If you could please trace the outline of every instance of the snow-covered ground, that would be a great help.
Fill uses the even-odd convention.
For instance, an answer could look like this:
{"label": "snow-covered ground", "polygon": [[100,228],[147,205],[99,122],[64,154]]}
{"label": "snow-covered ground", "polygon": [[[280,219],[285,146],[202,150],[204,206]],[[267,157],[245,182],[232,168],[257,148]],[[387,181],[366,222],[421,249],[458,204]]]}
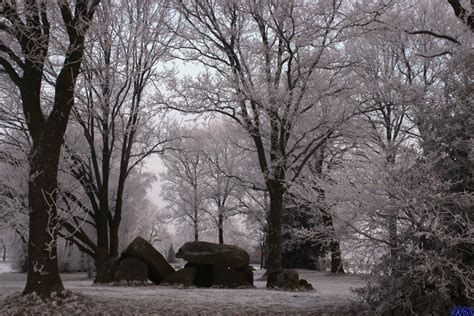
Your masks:
{"label": "snow-covered ground", "polygon": [[[357,296],[351,292],[351,288],[362,287],[365,283],[360,276],[352,275],[332,275],[328,273],[307,271],[303,270],[299,274],[313,284],[315,291],[307,292],[288,292],[265,289],[265,281],[255,281],[256,288],[250,289],[183,288],[166,286],[157,286],[133,287],[93,285],[91,280],[86,279],[84,274],[66,274],[62,276],[66,288],[78,296],[64,302],[50,304],[47,306],[39,301],[35,301],[36,306],[34,310],[26,307],[34,297],[18,299],[13,296],[21,291],[25,283],[25,275],[17,273],[0,273],[0,314],[29,313],[48,313],[70,314],[74,313],[104,315],[141,315],[145,314],[164,315],[306,315],[364,315],[364,308],[358,301]],[[262,271],[256,271],[255,275],[256,279],[261,275]]]}
{"label": "snow-covered ground", "polygon": [[0,261],[0,273],[4,273],[13,272],[13,270],[10,263],[7,261]]}

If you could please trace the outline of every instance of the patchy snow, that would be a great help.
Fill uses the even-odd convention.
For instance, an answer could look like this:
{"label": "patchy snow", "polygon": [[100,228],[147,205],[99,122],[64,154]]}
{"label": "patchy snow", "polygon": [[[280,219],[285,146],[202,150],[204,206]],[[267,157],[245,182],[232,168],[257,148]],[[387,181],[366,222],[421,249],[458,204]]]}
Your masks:
{"label": "patchy snow", "polygon": [[0,261],[0,273],[7,273],[12,272],[14,271],[11,265],[12,264],[7,261]]}
{"label": "patchy snow", "polygon": [[[364,315],[364,307],[358,303],[357,296],[349,290],[354,287],[363,287],[365,283],[360,276],[352,275],[332,275],[328,273],[307,271],[302,270],[299,274],[313,284],[315,291],[305,292],[289,292],[265,289],[265,281],[255,281],[256,289],[219,289],[185,288],[153,285],[142,287],[133,287],[94,285],[82,274],[66,274],[62,276],[65,287],[74,294],[66,299],[53,300],[47,304],[36,304],[36,312],[70,314],[78,313],[97,314],[155,314],[244,315],[285,315],[289,314],[298,315]],[[25,297],[19,298],[15,295],[21,291],[25,283],[25,275],[17,273],[5,273],[0,275],[0,312],[10,314],[35,313],[34,307],[25,307],[33,304],[26,304],[25,300],[37,301],[34,297]],[[256,271],[255,279],[261,275],[262,271]]]}

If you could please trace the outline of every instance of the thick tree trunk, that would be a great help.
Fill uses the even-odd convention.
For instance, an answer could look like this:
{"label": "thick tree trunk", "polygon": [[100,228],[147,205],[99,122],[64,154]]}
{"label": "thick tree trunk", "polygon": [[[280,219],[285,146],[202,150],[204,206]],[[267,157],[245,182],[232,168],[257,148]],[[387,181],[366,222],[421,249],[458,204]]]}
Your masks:
{"label": "thick tree trunk", "polygon": [[37,143],[33,145],[31,152],[30,161],[29,198],[29,214],[30,222],[29,229],[27,278],[27,282],[23,294],[29,294],[35,292],[42,297],[49,297],[52,292],[61,293],[64,289],[63,284],[60,278],[58,267],[57,254],[57,210],[56,206],[57,186],[57,169],[59,158],[61,144],[43,136]]}
{"label": "thick tree trunk", "polygon": [[345,273],[342,262],[342,258],[339,241],[336,240],[331,242],[330,246],[331,254],[331,272],[334,273]]}
{"label": "thick tree trunk", "polygon": [[[57,175],[61,147],[72,107],[74,106],[74,92],[75,84],[81,65],[84,47],[84,37],[96,8],[100,1],[78,1],[73,17],[68,5],[64,3],[60,4],[63,21],[66,25],[69,42],[62,67],[56,79],[53,105],[48,115],[43,114],[41,98],[42,94],[43,71],[48,52],[51,26],[48,20],[47,5],[41,5],[36,1],[25,1],[18,5],[13,1],[2,1],[2,13],[11,12],[20,23],[14,23],[15,35],[20,44],[24,59],[21,63],[22,73],[21,78],[12,67],[5,67],[6,59],[3,67],[20,91],[24,115],[28,130],[33,141],[29,159],[30,167],[30,177],[28,186],[29,214],[29,227],[27,281],[23,294],[35,293],[47,298],[54,292],[61,292],[65,289],[59,276],[56,245],[58,233],[57,204]],[[18,16],[17,8],[21,8],[21,13],[26,19],[25,23],[20,22],[24,19]],[[23,59],[14,54],[9,56],[16,62]]]}
{"label": "thick tree trunk", "polygon": [[283,200],[284,190],[283,185],[276,180],[268,180],[267,186],[269,190],[270,200],[270,208],[267,217],[267,238],[268,250],[267,273],[268,277],[267,282],[267,287],[276,287],[276,277],[282,270],[282,232],[283,210]]}
{"label": "thick tree trunk", "polygon": [[218,217],[218,232],[219,244],[224,244],[223,227],[224,218],[222,214],[219,214]]}
{"label": "thick tree trunk", "polygon": [[321,210],[322,214],[322,219],[328,233],[329,243],[329,248],[331,252],[331,273],[345,273],[342,262],[342,257],[341,253],[340,244],[335,235],[335,230],[332,217],[326,210]]}
{"label": "thick tree trunk", "polygon": [[111,257],[118,257],[119,239],[119,230],[122,218],[123,198],[123,194],[125,190],[125,184],[127,177],[128,162],[130,155],[130,146],[128,150],[124,148],[122,149],[121,168],[117,190],[117,194],[115,204],[114,215],[112,219],[109,223],[110,227],[110,242],[109,249]]}
{"label": "thick tree trunk", "polygon": [[115,269],[113,265],[115,262],[113,257],[111,257],[107,249],[98,248],[95,256],[94,261],[96,272],[94,283],[109,283],[113,281]]}
{"label": "thick tree trunk", "polygon": [[110,226],[110,244],[109,248],[110,256],[113,257],[118,257],[119,236],[119,223],[113,222]]}
{"label": "thick tree trunk", "polygon": [[94,262],[96,273],[94,283],[107,283],[112,281],[105,271],[107,271],[106,262],[110,259],[109,248],[109,237],[108,222],[106,213],[103,208],[96,218],[97,244],[97,249],[95,253]]}
{"label": "thick tree trunk", "polygon": [[[328,212],[326,202],[325,190],[318,186],[314,188],[317,193],[322,204],[319,208],[320,209],[322,221],[327,233],[326,234],[327,241],[329,242],[329,249],[331,252],[331,273],[345,273],[342,262],[342,258],[339,239],[338,240],[334,226],[332,215]],[[320,176],[323,174],[324,155],[326,146],[322,146],[318,152],[316,153],[313,168],[312,168],[315,175]]]}

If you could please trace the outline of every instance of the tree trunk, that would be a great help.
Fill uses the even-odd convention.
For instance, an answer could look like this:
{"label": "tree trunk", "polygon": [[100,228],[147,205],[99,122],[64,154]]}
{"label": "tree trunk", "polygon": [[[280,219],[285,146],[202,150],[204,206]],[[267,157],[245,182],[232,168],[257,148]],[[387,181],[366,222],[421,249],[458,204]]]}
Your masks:
{"label": "tree trunk", "polygon": [[[321,202],[322,200],[322,207],[320,207],[321,214],[323,223],[326,229],[327,233],[327,237],[329,240],[329,248],[331,252],[331,273],[345,273],[342,262],[342,257],[339,240],[338,240],[334,226],[332,215],[328,212],[326,203],[325,190],[319,187],[314,189],[318,192]],[[323,171],[324,155],[325,147],[323,146],[316,157],[314,172],[318,175],[322,175]]]}
{"label": "tree trunk", "polygon": [[264,262],[265,254],[264,247],[265,247],[263,243],[261,245],[260,263],[260,269],[263,269],[264,267]]}
{"label": "tree trunk", "polygon": [[218,217],[218,232],[219,244],[224,244],[223,227],[224,218],[222,214],[219,214]]}
{"label": "tree trunk", "polygon": [[27,282],[23,294],[29,294],[35,292],[42,297],[49,297],[52,292],[61,293],[64,289],[63,284],[60,278],[58,267],[57,252],[57,233],[58,233],[56,200],[57,194],[57,168],[59,160],[61,143],[56,139],[52,139],[42,135],[41,139],[34,143],[31,152],[30,160],[29,199],[29,216],[30,222],[29,229],[27,278]]}
{"label": "tree trunk", "polygon": [[118,257],[119,234],[119,223],[118,223],[114,221],[110,226],[110,245],[109,247],[110,251],[110,256],[113,257]]}
{"label": "tree trunk", "polygon": [[276,287],[276,277],[282,270],[282,238],[283,204],[283,198],[284,190],[283,185],[276,180],[268,180],[267,186],[269,190],[270,200],[270,208],[267,217],[267,240],[268,250],[267,273],[268,277],[267,282],[267,287]]}
{"label": "tree trunk", "polygon": [[196,219],[194,222],[194,241],[199,241],[199,235],[198,226],[198,222]]}
{"label": "tree trunk", "polygon": [[335,231],[332,216],[326,210],[322,209],[322,219],[325,226],[328,232],[329,243],[329,247],[331,252],[331,273],[345,273],[342,262],[342,257],[340,248],[340,244],[335,235]]}
{"label": "tree trunk", "polygon": [[96,275],[94,283],[109,283],[113,281],[115,269],[114,265],[116,262],[115,258],[111,257],[107,249],[98,248],[95,255],[94,262],[96,271]]}
{"label": "tree trunk", "polygon": [[339,241],[335,240],[333,241],[332,241],[330,245],[331,255],[331,272],[334,273],[345,273],[342,262],[342,258]]}
{"label": "tree trunk", "polygon": [[389,235],[390,249],[390,253],[391,259],[395,262],[397,259],[398,238],[397,237],[397,216],[394,214],[390,214],[388,218],[388,227]]}
{"label": "tree trunk", "polygon": [[6,247],[5,243],[2,243],[2,252],[3,250],[2,255],[2,261],[4,261],[5,263],[6,259]]}
{"label": "tree trunk", "polygon": [[97,249],[95,253],[94,262],[96,273],[94,283],[107,283],[112,281],[105,271],[107,271],[106,262],[110,259],[109,248],[109,242],[108,225],[107,216],[103,208],[100,212],[96,218],[97,244]]}
{"label": "tree trunk", "polygon": [[[392,209],[388,217],[387,224],[388,228],[390,248],[390,256],[392,261],[395,262],[397,259],[397,250],[398,246],[397,229],[397,211]],[[390,169],[395,166],[396,160],[395,150],[393,149],[391,131],[389,128],[388,134],[388,138],[387,140],[389,145],[387,147],[389,148],[386,159]]]}
{"label": "tree trunk", "polygon": [[198,203],[197,199],[198,193],[197,184],[193,185],[193,199],[194,197],[193,205],[194,211],[193,209],[194,215],[193,221],[194,227],[194,240],[197,241],[199,240],[199,232],[198,213]]}

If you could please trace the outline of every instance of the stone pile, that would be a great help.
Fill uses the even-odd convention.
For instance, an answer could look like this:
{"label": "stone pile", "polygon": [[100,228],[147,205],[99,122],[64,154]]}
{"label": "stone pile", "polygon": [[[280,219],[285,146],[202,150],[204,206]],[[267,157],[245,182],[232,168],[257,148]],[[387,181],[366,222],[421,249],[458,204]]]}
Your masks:
{"label": "stone pile", "polygon": [[253,270],[249,265],[249,256],[247,252],[236,246],[203,242],[189,242],[183,245],[177,253],[176,257],[185,259],[187,263],[182,269],[175,271],[161,254],[154,247],[141,237],[136,237],[123,252],[118,260],[109,266],[115,282],[125,281],[130,282],[151,280],[154,284],[168,284],[188,286],[207,287],[213,286],[231,288],[253,286]]}
{"label": "stone pile", "polygon": [[249,256],[247,252],[236,246],[198,241],[185,243],[177,252],[176,257],[184,259],[188,262],[184,268],[168,275],[162,282],[172,284],[193,285],[199,287],[211,287],[211,286],[232,288],[241,287],[253,287],[253,270],[249,265]]}
{"label": "stone pile", "polygon": [[123,281],[141,281],[146,282],[149,278],[154,284],[159,284],[169,275],[175,272],[175,271],[161,254],[149,243],[144,239],[140,237],[136,237],[122,253],[117,263],[114,275],[114,281],[118,282]]}
{"label": "stone pile", "polygon": [[281,289],[288,290],[313,290],[312,286],[309,282],[304,279],[300,279],[298,271],[293,269],[286,269],[277,273],[276,280],[276,287]]}

